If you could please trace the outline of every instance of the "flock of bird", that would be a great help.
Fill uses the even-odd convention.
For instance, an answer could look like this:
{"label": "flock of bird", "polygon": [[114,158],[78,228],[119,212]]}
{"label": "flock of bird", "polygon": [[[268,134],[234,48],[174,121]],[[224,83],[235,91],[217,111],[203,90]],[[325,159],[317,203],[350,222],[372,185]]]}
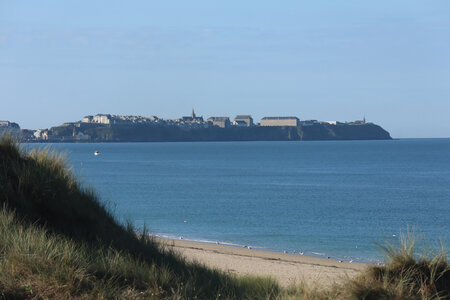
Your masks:
{"label": "flock of bird", "polygon": [[[304,252],[300,250],[298,251],[293,251],[292,254],[298,254],[303,256],[304,254]],[[249,249],[251,250],[253,248],[250,246],[244,245],[241,247]],[[284,254],[288,254],[290,253],[286,250],[284,250],[283,252]],[[220,242],[218,241],[216,241],[216,245],[220,245]],[[342,260],[338,260],[339,264],[340,263],[344,262]],[[181,236],[178,238],[181,240],[183,240],[183,237]],[[353,263],[353,260],[350,260],[349,263]],[[331,259],[331,257],[327,256],[327,259]],[[187,223],[187,220],[184,220],[184,223]],[[394,237],[397,235],[393,234],[393,238]],[[356,247],[357,249],[357,246]]]}

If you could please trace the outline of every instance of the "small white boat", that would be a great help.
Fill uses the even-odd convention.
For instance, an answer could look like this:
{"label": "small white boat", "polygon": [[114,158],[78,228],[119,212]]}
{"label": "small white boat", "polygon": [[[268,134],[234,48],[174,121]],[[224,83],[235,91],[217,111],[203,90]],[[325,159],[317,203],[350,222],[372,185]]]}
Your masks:
{"label": "small white boat", "polygon": [[95,151],[94,154],[96,156],[100,155],[100,152],[99,151]]}

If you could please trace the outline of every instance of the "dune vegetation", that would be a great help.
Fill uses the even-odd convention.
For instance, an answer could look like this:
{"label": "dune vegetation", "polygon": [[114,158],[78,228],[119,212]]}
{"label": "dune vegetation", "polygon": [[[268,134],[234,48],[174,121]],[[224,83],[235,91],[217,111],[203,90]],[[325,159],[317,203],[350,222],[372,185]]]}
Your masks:
{"label": "dune vegetation", "polygon": [[329,288],[321,288],[319,283],[313,287],[302,284],[284,289],[273,279],[261,277],[243,276],[239,277],[208,268],[198,263],[188,262],[178,255],[159,245],[144,231],[139,233],[130,225],[120,224],[102,204],[93,190],[85,187],[74,175],[63,156],[47,150],[35,150],[27,151],[8,135],[0,139],[0,298],[7,299],[450,299],[450,269],[445,251],[416,256],[414,242],[406,240],[398,247],[385,247],[388,254],[386,265],[370,267],[358,277]]}

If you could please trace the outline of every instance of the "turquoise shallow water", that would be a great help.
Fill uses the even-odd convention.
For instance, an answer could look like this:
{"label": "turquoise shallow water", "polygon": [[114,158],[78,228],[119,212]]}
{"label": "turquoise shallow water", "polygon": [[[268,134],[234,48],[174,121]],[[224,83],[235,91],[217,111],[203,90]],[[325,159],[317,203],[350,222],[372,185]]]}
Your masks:
{"label": "turquoise shallow water", "polygon": [[[245,245],[268,250],[305,252],[305,254],[368,261],[381,259],[378,243],[386,241],[395,242],[402,231],[414,230],[431,241],[441,240],[450,249],[450,139],[410,139],[385,141],[276,142],[216,142],[176,143],[52,144],[53,149],[67,152],[70,162],[86,184],[94,187],[102,199],[121,220],[129,220],[141,228],[145,225],[155,234],[171,237]],[[95,150],[101,151],[101,155],[93,156]]]}

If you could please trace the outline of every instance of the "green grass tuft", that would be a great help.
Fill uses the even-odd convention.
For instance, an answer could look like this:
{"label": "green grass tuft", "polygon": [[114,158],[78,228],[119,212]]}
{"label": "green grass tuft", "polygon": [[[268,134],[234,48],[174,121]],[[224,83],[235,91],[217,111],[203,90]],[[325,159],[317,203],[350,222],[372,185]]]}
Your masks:
{"label": "green grass tuft", "polygon": [[448,263],[446,251],[442,248],[437,252],[428,247],[423,247],[422,254],[417,254],[418,250],[416,238],[409,234],[400,238],[400,245],[396,247],[389,244],[382,248],[386,254],[387,258],[385,266],[373,266],[365,273],[371,280],[376,282],[374,291],[383,289],[389,295],[393,295],[397,297],[409,297],[412,299],[450,299],[450,266]]}

